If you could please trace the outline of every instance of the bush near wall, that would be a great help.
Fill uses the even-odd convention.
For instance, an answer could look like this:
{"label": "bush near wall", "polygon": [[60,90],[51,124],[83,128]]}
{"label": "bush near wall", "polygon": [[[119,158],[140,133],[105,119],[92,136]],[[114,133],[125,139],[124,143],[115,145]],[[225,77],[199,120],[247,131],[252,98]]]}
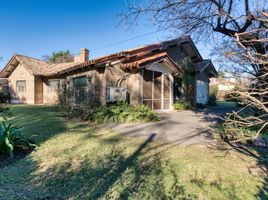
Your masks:
{"label": "bush near wall", "polygon": [[211,106],[216,106],[217,104],[216,99],[217,101],[218,95],[218,90],[219,92],[218,87],[217,85],[211,85],[209,91],[209,96],[208,105]]}
{"label": "bush near wall", "polygon": [[6,103],[10,101],[10,94],[6,91],[2,90],[1,92],[0,90],[0,103]]}
{"label": "bush near wall", "polygon": [[191,103],[186,101],[181,101],[183,102],[177,102],[173,104],[174,111],[175,110],[180,111],[184,110],[188,110],[192,108],[192,107]]}
{"label": "bush near wall", "polygon": [[80,119],[85,120],[89,120],[93,122],[102,123],[115,122],[119,123],[130,122],[143,122],[156,121],[160,120],[156,113],[146,106],[142,105],[131,105],[124,103],[119,103],[119,104],[104,106],[95,106],[88,105],[78,106],[71,108],[69,113],[71,118],[79,117]]}

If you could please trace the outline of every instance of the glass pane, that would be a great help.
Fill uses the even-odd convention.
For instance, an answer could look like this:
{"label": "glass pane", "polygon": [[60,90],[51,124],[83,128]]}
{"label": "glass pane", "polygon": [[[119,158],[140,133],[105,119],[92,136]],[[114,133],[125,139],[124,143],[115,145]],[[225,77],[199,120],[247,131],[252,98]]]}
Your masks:
{"label": "glass pane", "polygon": [[78,86],[83,86],[87,85],[87,79],[84,75],[83,77],[78,77],[73,79],[73,84],[75,87]]}
{"label": "glass pane", "polygon": [[59,88],[59,80],[49,80],[49,84],[48,82],[49,86],[49,92],[57,92]]}
{"label": "glass pane", "polygon": [[20,81],[16,81],[16,88],[17,92],[25,92],[26,90],[26,81],[24,80]]}

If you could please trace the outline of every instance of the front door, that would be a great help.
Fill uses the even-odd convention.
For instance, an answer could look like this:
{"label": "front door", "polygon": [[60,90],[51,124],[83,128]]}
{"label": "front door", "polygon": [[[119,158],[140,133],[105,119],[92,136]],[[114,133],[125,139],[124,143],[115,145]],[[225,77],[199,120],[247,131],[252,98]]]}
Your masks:
{"label": "front door", "polygon": [[149,70],[143,70],[143,104],[147,105],[149,107],[154,110],[166,109],[170,109],[170,82],[169,75],[161,72]]}
{"label": "front door", "polygon": [[206,103],[207,105],[208,99],[208,83],[200,80],[197,80],[197,98],[196,96],[197,100],[196,98],[197,103],[205,105]]}
{"label": "front door", "polygon": [[37,77],[36,76],[34,84],[35,90],[35,98],[34,103],[37,104],[43,104],[43,82],[41,78]]}

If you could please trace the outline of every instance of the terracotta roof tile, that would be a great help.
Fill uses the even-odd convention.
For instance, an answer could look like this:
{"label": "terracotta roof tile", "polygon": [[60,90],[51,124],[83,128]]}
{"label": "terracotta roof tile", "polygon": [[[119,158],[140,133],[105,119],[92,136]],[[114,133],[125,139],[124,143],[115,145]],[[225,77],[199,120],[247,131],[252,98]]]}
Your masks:
{"label": "terracotta roof tile", "polygon": [[45,76],[49,76],[54,75],[60,72],[61,71],[65,70],[79,64],[79,63],[70,62],[68,63],[57,63],[59,64],[49,63],[39,59],[33,58],[27,56],[16,54],[13,56],[28,69],[32,74],[36,75]]}
{"label": "terracotta roof tile", "polygon": [[[168,56],[165,50],[171,46],[180,44],[191,40],[190,36],[183,36],[176,39],[171,40],[140,47],[123,51],[118,53],[112,54],[94,59],[88,61],[84,63],[73,63],[75,62],[67,63],[53,64],[37,59],[15,54],[11,60],[15,58],[25,66],[31,73],[35,75],[46,76],[50,76],[67,73],[81,68],[93,66],[105,66],[116,61],[116,62],[120,62],[122,67],[126,69],[127,68],[131,68],[144,65],[150,62],[158,61],[164,61],[169,63],[173,66],[179,68]],[[0,76],[6,77],[8,73],[1,73]],[[3,71],[5,71],[5,68],[10,64],[8,63]]]}

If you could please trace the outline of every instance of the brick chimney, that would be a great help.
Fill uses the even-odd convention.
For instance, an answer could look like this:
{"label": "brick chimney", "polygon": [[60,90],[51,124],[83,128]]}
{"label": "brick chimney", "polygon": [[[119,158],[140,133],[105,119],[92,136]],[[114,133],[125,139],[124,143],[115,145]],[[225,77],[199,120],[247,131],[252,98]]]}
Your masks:
{"label": "brick chimney", "polygon": [[79,63],[83,63],[89,60],[89,50],[85,48],[81,48],[80,51],[80,55],[74,57],[74,62]]}

